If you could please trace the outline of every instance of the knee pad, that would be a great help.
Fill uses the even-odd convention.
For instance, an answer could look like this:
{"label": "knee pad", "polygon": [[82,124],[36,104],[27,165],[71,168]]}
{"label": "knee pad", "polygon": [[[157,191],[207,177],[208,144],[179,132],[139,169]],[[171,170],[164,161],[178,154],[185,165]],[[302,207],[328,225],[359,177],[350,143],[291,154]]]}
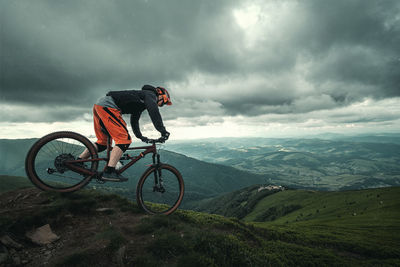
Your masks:
{"label": "knee pad", "polygon": [[130,144],[117,144],[118,147],[124,152],[127,150]]}
{"label": "knee pad", "polygon": [[101,152],[107,149],[107,146],[98,144],[99,143],[95,143],[97,147],[99,153],[100,152]]}

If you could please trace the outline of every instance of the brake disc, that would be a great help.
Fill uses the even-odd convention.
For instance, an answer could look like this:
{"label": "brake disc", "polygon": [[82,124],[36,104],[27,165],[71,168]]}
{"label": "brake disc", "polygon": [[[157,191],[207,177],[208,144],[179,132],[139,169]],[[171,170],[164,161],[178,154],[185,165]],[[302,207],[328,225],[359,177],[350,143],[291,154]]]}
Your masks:
{"label": "brake disc", "polygon": [[65,164],[66,160],[67,161],[75,160],[74,156],[71,154],[67,154],[63,153],[65,154],[61,154],[55,158],[54,165],[57,170],[59,173],[63,173],[68,170],[67,166]]}

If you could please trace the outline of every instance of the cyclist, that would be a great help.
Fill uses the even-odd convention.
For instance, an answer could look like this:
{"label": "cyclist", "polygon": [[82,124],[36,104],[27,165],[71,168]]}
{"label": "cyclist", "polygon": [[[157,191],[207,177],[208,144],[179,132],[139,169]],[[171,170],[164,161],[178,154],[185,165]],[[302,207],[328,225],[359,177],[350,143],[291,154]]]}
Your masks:
{"label": "cyclist", "polygon": [[[126,127],[126,122],[122,119],[122,114],[131,114],[130,120],[132,129],[136,137],[147,143],[149,139],[141,134],[139,123],[139,119],[143,111],[147,109],[154,126],[161,134],[160,141],[166,141],[169,137],[170,133],[165,128],[158,108],[167,105],[172,105],[168,91],[162,87],[155,87],[151,85],[144,85],[141,90],[110,91],[103,97],[99,99],[93,108],[94,128],[97,139],[95,146],[98,152],[106,150],[107,146],[107,135],[111,136],[116,145],[112,149],[109,161],[105,170],[102,176],[102,180],[115,181],[127,181],[128,179],[117,173],[115,167],[122,155],[127,149],[132,141],[130,136]],[[90,155],[87,149],[78,157],[81,159],[87,159]]]}

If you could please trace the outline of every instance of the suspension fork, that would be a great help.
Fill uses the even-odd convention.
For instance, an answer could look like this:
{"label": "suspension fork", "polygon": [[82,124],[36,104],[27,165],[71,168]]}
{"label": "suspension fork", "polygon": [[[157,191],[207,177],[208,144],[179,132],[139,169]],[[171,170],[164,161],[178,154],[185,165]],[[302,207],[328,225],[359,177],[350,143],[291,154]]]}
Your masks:
{"label": "suspension fork", "polygon": [[163,186],[162,169],[161,170],[160,156],[158,153],[154,153],[152,157],[153,163],[153,167],[154,165],[156,169],[154,172],[154,184],[153,191],[164,192],[165,192],[165,190]]}

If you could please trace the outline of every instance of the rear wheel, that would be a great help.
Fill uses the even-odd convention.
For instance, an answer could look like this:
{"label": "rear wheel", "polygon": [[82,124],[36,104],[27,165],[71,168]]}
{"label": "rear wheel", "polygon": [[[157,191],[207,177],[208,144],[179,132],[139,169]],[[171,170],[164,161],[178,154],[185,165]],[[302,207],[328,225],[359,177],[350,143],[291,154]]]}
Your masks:
{"label": "rear wheel", "polygon": [[174,212],[178,208],[182,201],[184,193],[184,183],[181,175],[177,169],[170,165],[166,164],[162,164],[158,167],[153,166],[146,170],[138,182],[136,196],[138,205],[142,207],[147,212],[151,214],[163,214],[168,215]]}
{"label": "rear wheel", "polygon": [[[61,192],[70,192],[78,190],[87,184],[91,180],[92,176],[76,172],[71,170],[67,167],[66,162],[76,160],[86,147],[90,154],[90,159],[97,159],[97,153],[93,144],[85,137],[79,134],[72,132],[63,132],[52,133],[41,138],[31,148],[27,155],[25,163],[25,167],[27,175],[34,185],[43,190]],[[93,172],[97,171],[98,162],[96,161],[77,164],[77,165]]]}

